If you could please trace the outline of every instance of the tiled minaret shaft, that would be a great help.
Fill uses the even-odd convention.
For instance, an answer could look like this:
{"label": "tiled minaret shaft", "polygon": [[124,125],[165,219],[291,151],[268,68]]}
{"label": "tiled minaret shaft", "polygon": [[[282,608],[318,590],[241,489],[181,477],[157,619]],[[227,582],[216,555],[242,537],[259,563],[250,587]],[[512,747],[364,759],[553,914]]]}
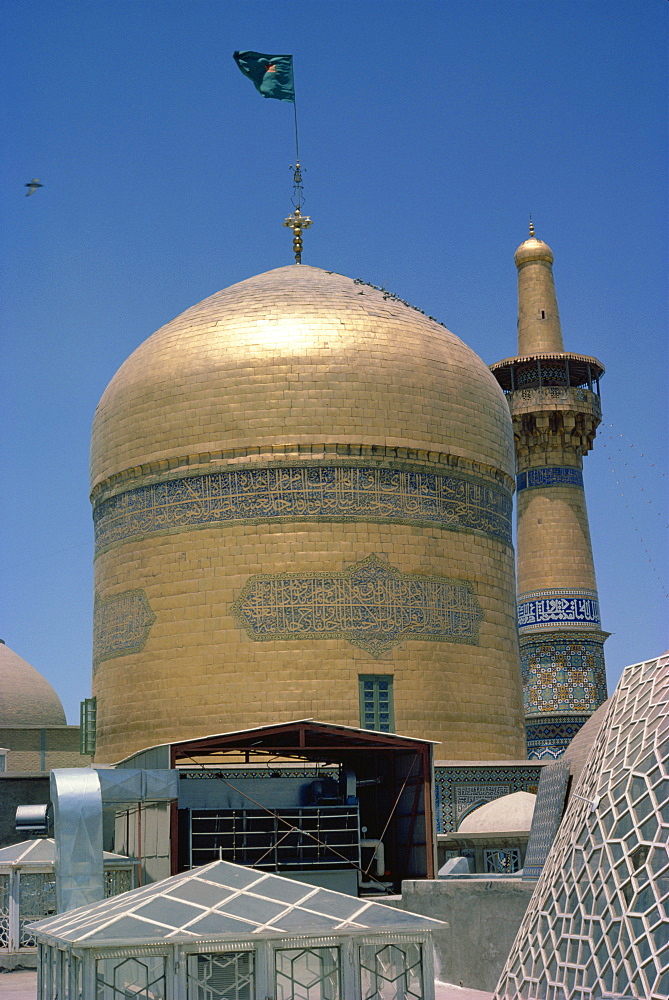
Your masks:
{"label": "tiled minaret shaft", "polygon": [[599,380],[605,369],[597,359],[565,352],[552,270],[553,254],[548,245],[536,238],[531,225],[530,236],[516,251],[515,260],[518,271],[518,355],[491,366],[507,396],[513,420],[517,478],[517,564],[518,618],[524,686],[528,750],[529,757],[558,757],[586,719],[607,698],[603,646],[607,634],[602,632],[582,473],[582,459],[592,446],[601,417]]}

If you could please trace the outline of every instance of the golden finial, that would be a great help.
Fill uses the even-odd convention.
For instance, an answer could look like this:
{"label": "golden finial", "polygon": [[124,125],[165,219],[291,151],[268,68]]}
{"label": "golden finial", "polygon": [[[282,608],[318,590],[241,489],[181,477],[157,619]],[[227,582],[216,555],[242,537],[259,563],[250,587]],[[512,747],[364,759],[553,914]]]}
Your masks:
{"label": "golden finial", "polygon": [[303,229],[309,228],[312,224],[311,219],[307,216],[302,216],[299,208],[296,208],[292,214],[284,221],[283,225],[292,229],[294,235],[293,244],[293,248],[296,264],[300,264],[303,245],[301,236]]}
{"label": "golden finial", "polygon": [[294,212],[286,218],[283,225],[292,229],[294,234],[293,245],[293,251],[295,255],[295,262],[300,265],[303,246],[302,239],[302,231],[309,228],[312,224],[311,219],[307,216],[302,216],[300,209],[302,198],[302,177],[300,164],[298,160],[295,166],[290,168],[294,171],[293,178],[294,187],[293,204],[295,205]]}
{"label": "golden finial", "polygon": [[535,231],[533,221],[531,216],[530,215],[529,226],[529,237],[531,238],[535,238]]}

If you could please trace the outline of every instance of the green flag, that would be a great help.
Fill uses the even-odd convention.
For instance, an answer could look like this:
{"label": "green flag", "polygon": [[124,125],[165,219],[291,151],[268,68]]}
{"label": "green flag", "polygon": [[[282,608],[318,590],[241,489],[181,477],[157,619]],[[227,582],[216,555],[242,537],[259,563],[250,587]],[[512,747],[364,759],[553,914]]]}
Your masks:
{"label": "green flag", "polygon": [[248,51],[237,51],[233,54],[236,62],[242,72],[252,81],[259,92],[266,98],[295,102],[295,96],[293,72],[293,55],[271,55]]}

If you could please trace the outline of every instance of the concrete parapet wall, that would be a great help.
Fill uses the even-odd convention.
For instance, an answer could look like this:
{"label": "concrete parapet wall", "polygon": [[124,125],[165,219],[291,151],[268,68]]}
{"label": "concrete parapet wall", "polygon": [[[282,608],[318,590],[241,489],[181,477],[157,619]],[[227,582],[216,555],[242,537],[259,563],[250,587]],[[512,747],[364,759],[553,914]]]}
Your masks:
{"label": "concrete parapet wall", "polygon": [[411,912],[448,922],[448,927],[433,933],[437,977],[443,981],[480,990],[494,991],[536,883],[513,879],[481,879],[410,880],[402,882],[402,895],[382,900],[388,904]]}

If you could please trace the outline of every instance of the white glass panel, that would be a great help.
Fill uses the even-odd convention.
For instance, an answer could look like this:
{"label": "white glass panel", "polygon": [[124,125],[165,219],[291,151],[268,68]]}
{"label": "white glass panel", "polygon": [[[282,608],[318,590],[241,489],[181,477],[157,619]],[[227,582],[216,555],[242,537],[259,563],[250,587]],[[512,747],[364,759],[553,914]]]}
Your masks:
{"label": "white glass panel", "polygon": [[98,960],[96,964],[97,981],[96,1000],[126,1000],[131,997],[135,1000],[166,1000],[165,959],[161,956],[143,956],[134,958],[121,958]]}
{"label": "white glass panel", "polygon": [[424,997],[423,982],[422,953],[421,945],[416,942],[401,945],[365,946],[360,947],[360,961],[362,996],[363,1000],[420,1000]]}
{"label": "white glass panel", "polygon": [[340,1000],[339,948],[306,948],[304,949],[280,949],[275,952],[276,980],[276,1000]]}
{"label": "white glass panel", "polygon": [[36,942],[34,936],[26,929],[26,925],[50,915],[56,913],[56,898],[55,873],[25,873],[21,872],[19,880],[19,947],[35,947]]}
{"label": "white glass panel", "polygon": [[254,973],[254,952],[226,952],[191,955],[188,959],[187,988],[188,1000],[255,1000]]}

